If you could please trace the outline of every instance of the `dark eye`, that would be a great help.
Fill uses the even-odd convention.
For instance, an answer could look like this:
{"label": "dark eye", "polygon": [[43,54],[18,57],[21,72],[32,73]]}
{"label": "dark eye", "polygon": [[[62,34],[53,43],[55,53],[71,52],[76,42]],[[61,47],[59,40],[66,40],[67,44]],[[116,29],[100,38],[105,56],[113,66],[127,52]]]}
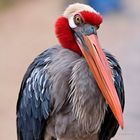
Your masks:
{"label": "dark eye", "polygon": [[82,17],[78,14],[77,13],[74,17],[74,23],[77,25],[79,25],[83,23]]}

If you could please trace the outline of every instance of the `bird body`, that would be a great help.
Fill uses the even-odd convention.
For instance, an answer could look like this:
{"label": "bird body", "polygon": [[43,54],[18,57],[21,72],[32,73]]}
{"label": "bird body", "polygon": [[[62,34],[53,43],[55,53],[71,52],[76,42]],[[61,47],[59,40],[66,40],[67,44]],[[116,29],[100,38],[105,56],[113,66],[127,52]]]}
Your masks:
{"label": "bird body", "polygon": [[[73,37],[68,39],[66,35],[66,40],[68,41],[69,47],[73,44],[76,46],[71,49],[67,48],[64,41],[62,39],[62,34],[58,34],[66,30],[64,25],[64,30],[61,32],[62,29],[56,29],[56,33],[60,40],[62,46],[56,46],[48,49],[39,55],[31,64],[26,72],[22,82],[18,100],[17,105],[17,134],[18,140],[44,140],[45,138],[48,140],[56,139],[61,140],[110,140],[116,133],[118,129],[119,125],[106,100],[102,94],[102,91],[99,86],[85,58],[81,55],[81,51],[77,48],[76,42],[72,42]],[[124,90],[122,77],[121,73],[121,69],[116,59],[108,52],[104,51],[105,56],[107,60],[112,71],[112,77],[122,109],[124,108]],[[63,14],[68,16],[69,10]],[[61,22],[57,22],[56,26],[57,24],[60,28]],[[69,23],[64,18],[65,23]],[[82,10],[85,7],[81,6]],[[77,11],[81,11],[81,7],[80,9]]]}

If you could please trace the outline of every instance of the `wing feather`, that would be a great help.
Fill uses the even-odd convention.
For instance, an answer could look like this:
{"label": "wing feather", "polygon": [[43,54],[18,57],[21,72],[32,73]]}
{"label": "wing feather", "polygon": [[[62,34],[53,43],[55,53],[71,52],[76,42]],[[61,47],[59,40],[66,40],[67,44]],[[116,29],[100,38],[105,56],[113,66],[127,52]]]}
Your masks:
{"label": "wing feather", "polygon": [[32,62],[24,76],[21,86],[19,94],[19,96],[17,104],[17,134],[18,140],[44,140],[43,135],[45,126],[51,110],[50,101],[51,88],[50,88],[52,83],[51,82],[49,78],[49,74],[47,70],[47,67],[51,62],[52,51],[53,53],[55,49],[56,48],[52,48],[45,51],[41,54]]}

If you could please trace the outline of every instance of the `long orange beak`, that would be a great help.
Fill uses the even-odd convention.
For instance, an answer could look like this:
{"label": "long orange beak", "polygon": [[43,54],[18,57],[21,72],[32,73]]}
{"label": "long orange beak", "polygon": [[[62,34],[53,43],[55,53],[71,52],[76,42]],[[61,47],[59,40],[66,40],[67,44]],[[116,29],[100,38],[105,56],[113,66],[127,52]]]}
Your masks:
{"label": "long orange beak", "polygon": [[97,83],[103,95],[111,109],[114,114],[114,115],[122,129],[124,126],[123,118],[122,114],[122,110],[118,96],[115,88],[113,80],[112,71],[110,67],[106,57],[103,51],[100,46],[98,39],[96,35],[92,34],[93,35],[85,36],[87,35],[82,35],[83,37],[83,41],[85,45],[83,48],[83,46],[78,40],[77,42],[88,64],[91,71],[94,76]]}

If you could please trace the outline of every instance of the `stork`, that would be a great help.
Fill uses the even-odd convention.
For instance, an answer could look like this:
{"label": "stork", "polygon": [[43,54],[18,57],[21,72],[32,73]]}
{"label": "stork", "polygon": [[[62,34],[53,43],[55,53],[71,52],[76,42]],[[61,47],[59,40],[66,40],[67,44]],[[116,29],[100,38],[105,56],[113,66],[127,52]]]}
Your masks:
{"label": "stork", "polygon": [[110,140],[116,133],[119,127],[123,128],[124,126],[122,113],[124,108],[124,88],[121,70],[117,60],[108,52],[103,50],[100,46],[97,35],[97,30],[102,22],[102,16],[91,7],[87,5],[77,3],[69,6],[64,12],[62,16],[57,19],[55,26],[55,33],[61,45],[56,46],[48,49],[36,57],[27,70],[23,79],[20,90],[17,105],[17,140],[43,140],[45,139],[50,140],[54,139],[61,140]]}

